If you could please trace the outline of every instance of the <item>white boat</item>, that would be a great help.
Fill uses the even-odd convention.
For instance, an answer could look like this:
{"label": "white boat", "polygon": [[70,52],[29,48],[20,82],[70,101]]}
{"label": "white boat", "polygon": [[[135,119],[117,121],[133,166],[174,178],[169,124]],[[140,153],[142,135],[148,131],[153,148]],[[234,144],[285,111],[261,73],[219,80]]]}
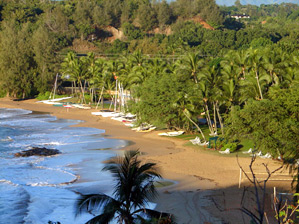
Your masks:
{"label": "white boat", "polygon": [[122,113],[114,112],[105,112],[101,115],[104,117],[117,117],[123,115]]}
{"label": "white boat", "polygon": [[130,127],[134,127],[134,124],[132,123],[124,123],[125,126]]}
{"label": "white boat", "polygon": [[92,115],[99,116],[103,113],[101,112],[91,112]]}
{"label": "white boat", "polygon": [[168,132],[158,133],[159,136],[167,136],[172,137],[181,135],[185,132],[183,131],[175,131],[173,132]]}
{"label": "white boat", "polygon": [[62,97],[64,98],[60,98],[48,100],[37,101],[37,103],[54,104],[56,104],[56,102],[63,100],[73,98],[71,97]]}
{"label": "white boat", "polygon": [[91,109],[91,107],[82,105],[83,104],[73,104],[73,107],[81,109]]}

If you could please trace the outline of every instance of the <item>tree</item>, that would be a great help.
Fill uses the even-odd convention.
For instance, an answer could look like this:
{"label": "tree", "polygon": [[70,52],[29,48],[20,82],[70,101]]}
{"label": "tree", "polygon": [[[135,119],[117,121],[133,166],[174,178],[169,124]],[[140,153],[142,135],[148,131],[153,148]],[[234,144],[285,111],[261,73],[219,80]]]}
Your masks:
{"label": "tree", "polygon": [[161,177],[154,163],[148,163],[142,164],[138,159],[139,151],[126,151],[124,157],[116,157],[109,160],[102,170],[111,172],[116,181],[116,183],[112,197],[104,194],[100,194],[82,195],[78,200],[76,205],[77,209],[77,214],[84,212],[95,212],[96,208],[101,210],[96,212],[99,214],[86,223],[109,223],[117,215],[119,223],[132,224],[137,222],[137,220],[141,221],[145,221],[141,214],[151,217],[159,218],[168,217],[171,215],[166,213],[161,213],[157,211],[145,208],[145,207],[149,201],[156,197],[157,193],[154,184],[155,179]]}
{"label": "tree", "polygon": [[68,53],[63,62],[61,65],[61,70],[64,76],[64,78],[69,79],[69,80],[74,82],[74,86],[76,86],[76,82],[78,83],[79,87],[81,90],[81,101],[83,102],[85,101],[84,94],[85,89],[83,88],[86,87],[82,85],[82,81],[83,81],[87,72],[87,64],[85,58],[77,58],[77,55],[73,52],[68,52]]}
{"label": "tree", "polygon": [[165,0],[164,0],[159,4],[157,5],[158,9],[157,10],[157,17],[159,24],[159,26],[163,28],[165,25],[169,25],[171,22],[172,17],[173,17],[171,9]]}
{"label": "tree", "polygon": [[254,196],[252,200],[253,200],[256,206],[256,207],[253,211],[245,206],[243,200],[245,197],[247,189],[245,188],[244,187],[244,191],[240,210],[245,214],[250,217],[251,220],[250,223],[257,224],[263,224],[265,219],[267,219],[266,212],[265,213],[266,197],[266,192],[267,188],[266,186],[268,181],[273,174],[278,171],[283,167],[281,166],[271,172],[266,164],[262,163],[267,173],[267,176],[262,180],[258,179],[253,169],[253,165],[256,159],[256,155],[253,155],[249,166],[250,170],[250,174],[247,174],[243,168],[238,161],[238,164],[242,172],[250,182],[253,186],[254,189],[253,194]]}
{"label": "tree", "polygon": [[184,72],[189,75],[190,78],[193,79],[194,83],[198,83],[198,74],[202,66],[203,62],[202,58],[200,57],[199,53],[190,53],[179,62],[180,64],[179,71],[177,72]]}
{"label": "tree", "polygon": [[5,22],[2,25],[3,30],[2,30],[0,38],[0,72],[1,82],[0,80],[1,88],[10,96],[24,98],[34,94],[36,90],[34,84],[34,80],[36,76],[36,64],[33,58],[33,55],[31,47],[31,42],[30,23],[28,23],[21,25],[18,24],[14,21]]}
{"label": "tree", "polygon": [[[259,92],[259,99],[263,100],[263,92],[261,84],[261,77],[264,71],[264,61],[262,55],[260,51],[256,49],[250,49],[249,52],[249,59],[251,67],[250,66],[251,75],[255,77]],[[271,81],[268,78],[269,82]],[[265,75],[264,77],[266,77]],[[266,80],[265,78],[264,80]]]}
{"label": "tree", "polygon": [[[208,65],[200,72],[199,77],[199,89],[201,93],[203,101],[204,109],[211,135],[217,134],[217,116],[220,123],[222,133],[223,135],[223,129],[222,118],[220,114],[219,107],[219,103],[223,100],[221,99],[222,93],[221,85],[224,80],[221,76],[219,63],[214,65],[211,63],[212,64]],[[211,116],[210,115],[209,104],[213,107],[213,111],[214,123],[212,124]]]}
{"label": "tree", "polygon": [[141,5],[140,3],[137,13],[137,20],[140,26],[144,31],[148,31],[152,29],[156,26],[157,22],[156,16],[155,12],[149,3],[142,3]]}
{"label": "tree", "polygon": [[95,6],[94,2],[92,1],[84,0],[82,1],[78,1],[75,11],[73,14],[73,19],[75,23],[74,23],[77,29],[81,39],[82,40],[89,34],[94,31],[93,26],[92,28],[93,22],[92,17],[90,13],[93,9]]}
{"label": "tree", "polygon": [[280,158],[283,160],[290,160],[294,161],[299,158],[299,150],[298,146],[299,138],[299,93],[298,84],[287,89],[271,89],[269,95],[269,99],[266,99],[258,101],[251,100],[247,102],[243,109],[241,109],[237,106],[232,109],[226,122],[227,135],[231,139],[239,139],[245,137],[252,140],[255,144],[255,148],[265,153],[269,152],[274,158]]}
{"label": "tree", "polygon": [[70,19],[65,15],[64,8],[61,6],[56,6],[55,8],[51,9],[47,9],[43,15],[43,20],[46,28],[50,31],[58,36],[65,36],[69,37],[72,35],[73,35],[72,27],[70,24]]}
{"label": "tree", "polygon": [[38,91],[42,93],[46,92],[48,90],[50,82],[53,81],[53,78],[57,69],[55,66],[57,62],[56,53],[55,51],[58,49],[58,42],[52,33],[42,25],[33,33],[32,42],[34,57],[38,67],[38,76],[36,82],[36,86]]}

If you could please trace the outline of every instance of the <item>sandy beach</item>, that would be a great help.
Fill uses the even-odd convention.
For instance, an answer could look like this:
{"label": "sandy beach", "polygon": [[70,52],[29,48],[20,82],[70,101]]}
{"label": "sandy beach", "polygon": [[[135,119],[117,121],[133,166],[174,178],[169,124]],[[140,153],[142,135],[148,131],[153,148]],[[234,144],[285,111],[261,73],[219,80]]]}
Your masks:
{"label": "sandy beach", "polygon": [[[235,209],[240,208],[240,203],[243,191],[243,188],[239,189],[238,184],[240,170],[237,162],[236,155],[223,155],[196,147],[186,146],[187,141],[169,137],[162,137],[157,135],[158,131],[146,133],[139,133],[131,130],[119,122],[106,118],[90,115],[94,110],[71,109],[67,112],[65,108],[39,103],[35,100],[17,101],[13,101],[7,98],[0,99],[0,108],[20,108],[35,111],[47,112],[59,118],[65,118],[85,121],[76,126],[92,127],[105,130],[105,137],[112,138],[122,139],[133,142],[123,150],[138,149],[143,153],[140,157],[144,162],[156,162],[161,171],[162,175],[165,179],[174,180],[176,184],[159,189],[159,196],[156,201],[158,210],[174,214],[177,218],[177,223],[181,224],[186,223],[243,223],[243,218],[240,211]],[[263,163],[267,164],[270,170],[278,168],[281,164],[270,159],[264,159],[258,158],[254,167],[256,172],[265,172]],[[286,190],[290,188],[290,182],[271,181],[268,185],[270,194],[273,186]],[[239,159],[240,164],[248,171],[251,158],[242,156]],[[248,186],[248,181],[242,184]]]}

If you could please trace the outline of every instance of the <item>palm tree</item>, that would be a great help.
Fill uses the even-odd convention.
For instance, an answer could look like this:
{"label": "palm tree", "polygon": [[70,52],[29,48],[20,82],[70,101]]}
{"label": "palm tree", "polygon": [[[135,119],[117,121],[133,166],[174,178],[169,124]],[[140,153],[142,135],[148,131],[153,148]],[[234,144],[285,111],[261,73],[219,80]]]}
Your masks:
{"label": "palm tree", "polygon": [[118,79],[124,67],[124,63],[122,61],[118,60],[112,60],[114,61],[109,61],[105,64],[104,75],[105,83],[107,87],[105,88],[110,91],[110,96],[113,98],[111,94],[111,92],[114,84],[115,88],[114,105],[114,110],[116,111],[117,104],[118,90]]}
{"label": "palm tree", "polygon": [[[211,66],[207,65],[199,74],[199,89],[201,93],[204,105],[204,109],[207,120],[207,121],[211,135],[213,134],[217,134],[217,115],[221,126],[221,130],[223,133],[223,126],[222,119],[219,112],[219,101],[222,95],[222,91],[221,86],[224,80],[222,78],[220,70],[220,67],[216,65]],[[214,119],[214,124],[212,124],[209,108],[209,103],[213,105]]]}
{"label": "palm tree", "polygon": [[203,59],[201,58],[199,54],[191,53],[190,53],[180,61],[177,62],[182,66],[180,66],[178,67],[179,71],[185,72],[192,78],[195,83],[198,83],[198,78],[197,76],[203,63]]}
{"label": "palm tree", "polygon": [[[96,99],[96,88],[101,88],[101,95],[103,94],[104,86],[103,76],[104,62],[101,58],[95,59],[95,56],[90,62],[88,68],[88,72],[90,76],[89,80],[89,84],[91,88],[91,99],[92,103],[93,101],[94,96]],[[100,95],[99,100],[101,97]]]}
{"label": "palm tree", "polygon": [[241,78],[245,79],[246,77],[246,72],[248,64],[249,54],[249,52],[245,50],[240,50],[242,51],[231,52],[233,60],[236,65],[240,68],[241,68],[240,74],[241,74],[244,76]]}
{"label": "palm tree", "polygon": [[[261,77],[264,72],[264,60],[261,53],[258,49],[249,49],[249,55],[250,53],[249,60],[251,65],[250,70],[251,74],[254,74],[259,92],[259,99],[262,100],[263,100],[263,91],[261,85]],[[265,78],[264,80],[266,80]]]}
{"label": "palm tree", "polygon": [[82,82],[86,73],[86,62],[85,64],[86,59],[82,57],[83,58],[77,58],[76,54],[73,52],[69,52],[61,65],[62,69],[63,76],[74,82],[74,86],[76,81],[77,82],[81,90],[81,100],[85,101],[84,96],[84,88],[82,84]]}
{"label": "palm tree", "polygon": [[161,213],[157,211],[145,208],[148,202],[156,196],[157,194],[154,184],[154,180],[161,177],[156,168],[156,163],[149,163],[141,164],[141,162],[138,158],[139,151],[126,151],[124,157],[115,157],[109,160],[103,170],[110,171],[116,180],[116,184],[114,188],[113,197],[103,194],[82,195],[78,200],[76,205],[77,211],[77,215],[83,212],[94,212],[95,209],[100,209],[99,214],[87,222],[89,224],[107,224],[116,217],[119,219],[119,223],[132,224],[137,222],[135,221],[146,221],[143,217],[147,216],[151,218],[170,217],[170,214],[165,213]]}
{"label": "palm tree", "polygon": [[265,53],[263,54],[264,60],[265,61],[264,66],[271,78],[271,85],[278,85],[281,83],[285,69],[289,67],[289,65],[290,59],[288,54],[284,52],[281,48],[275,48],[273,49],[269,47],[265,49]]}

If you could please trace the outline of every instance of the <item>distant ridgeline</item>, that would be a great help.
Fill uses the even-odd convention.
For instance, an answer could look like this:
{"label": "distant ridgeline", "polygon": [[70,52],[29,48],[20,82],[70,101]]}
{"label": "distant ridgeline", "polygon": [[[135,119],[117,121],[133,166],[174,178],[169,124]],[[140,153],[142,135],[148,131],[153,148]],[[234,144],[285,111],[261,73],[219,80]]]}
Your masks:
{"label": "distant ridgeline", "polygon": [[[251,4],[252,5],[273,4],[290,3],[297,4],[299,3],[298,0],[242,0],[239,2],[243,5]],[[219,5],[223,5],[230,6],[234,5],[236,1],[234,0],[216,0],[216,3]]]}
{"label": "distant ridgeline", "polygon": [[[299,4],[299,1],[297,0],[242,0],[239,2],[243,5],[251,4],[251,5],[274,4],[288,3]],[[218,5],[222,5],[231,6],[235,4],[236,0],[216,0],[216,2]],[[168,0],[168,2],[171,2],[176,0]]]}

